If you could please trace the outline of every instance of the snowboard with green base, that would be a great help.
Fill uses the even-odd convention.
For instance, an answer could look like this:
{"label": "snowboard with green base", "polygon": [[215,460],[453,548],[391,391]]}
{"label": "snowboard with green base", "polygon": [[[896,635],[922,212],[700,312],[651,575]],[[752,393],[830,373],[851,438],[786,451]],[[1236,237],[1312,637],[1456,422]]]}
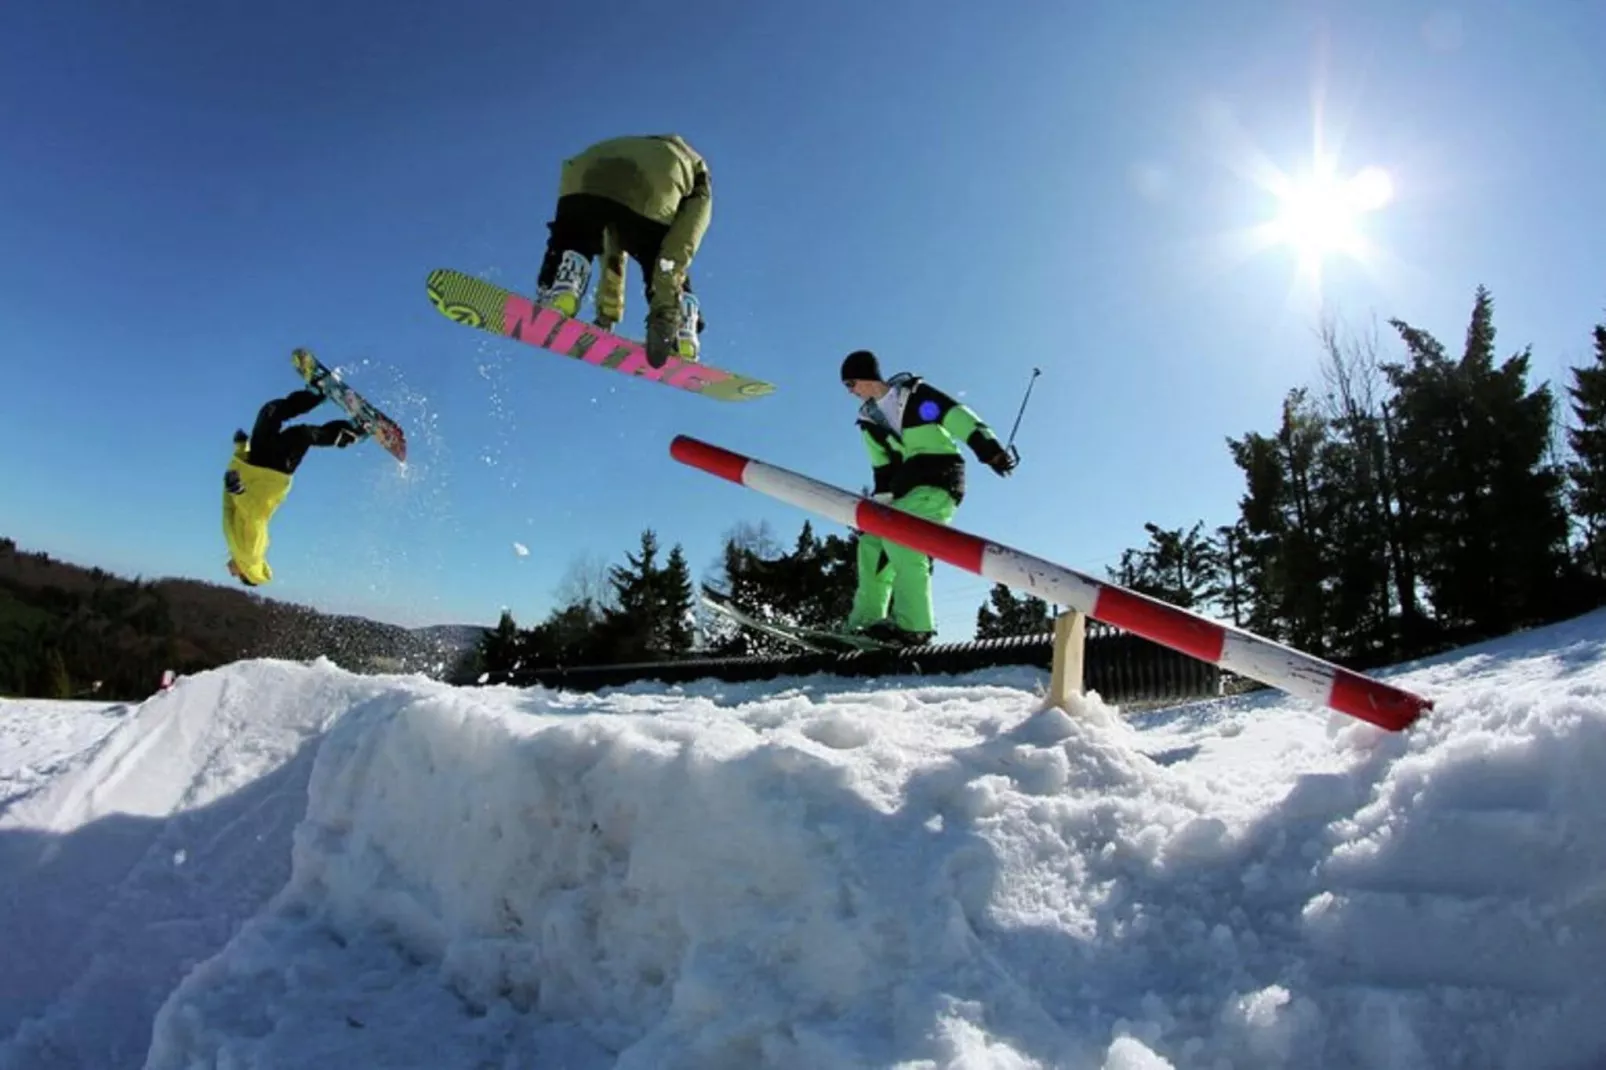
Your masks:
{"label": "snowboard with green base", "polygon": [[440,313],[452,321],[516,340],[578,361],[719,401],[746,401],[769,395],[776,389],[772,383],[673,355],[660,367],[652,367],[641,344],[590,323],[563,315],[559,310],[538,306],[529,298],[453,269],[436,269],[426,277],[428,299]]}

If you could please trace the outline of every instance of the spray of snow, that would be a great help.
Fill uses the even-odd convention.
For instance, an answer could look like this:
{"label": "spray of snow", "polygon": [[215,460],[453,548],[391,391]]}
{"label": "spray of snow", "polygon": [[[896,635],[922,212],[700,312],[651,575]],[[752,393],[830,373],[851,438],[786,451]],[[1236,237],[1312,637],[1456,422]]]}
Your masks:
{"label": "spray of snow", "polygon": [[[408,462],[400,465],[372,441],[351,448],[361,451],[362,494],[354,498],[338,528],[340,535],[310,566],[309,577],[326,570],[333,576],[358,571],[368,580],[368,589],[376,603],[408,603],[429,574],[443,575],[450,564],[443,547],[460,544],[466,533],[454,506],[446,473],[450,470],[450,445],[426,391],[409,381],[407,368],[393,360],[365,356],[333,367],[347,383],[398,422],[408,437]],[[395,538],[397,528],[438,537],[417,540],[417,544],[435,547],[432,551],[414,552]]]}
{"label": "spray of snow", "polygon": [[120,719],[94,752],[0,817],[4,872],[19,875],[0,930],[24,935],[6,954],[0,1065],[106,1066],[267,1068],[291,1065],[658,1067],[1029,1067],[1584,1066],[1606,1059],[1606,880],[1606,613],[1411,668],[1401,681],[1436,698],[1438,711],[1398,736],[1267,693],[1124,717],[1091,695],[1067,711],[1039,709],[1042,674],[1018,668],[949,679],[793,679],[754,684],[633,685],[593,695],[501,688],[456,689],[419,678],[355,677],[326,664],[245,663],[187,680]]}
{"label": "spray of snow", "polygon": [[484,425],[489,437],[480,443],[481,459],[488,467],[496,468],[502,488],[509,491],[517,490],[520,484],[520,475],[529,452],[528,443],[520,440],[517,418],[518,405],[509,403],[509,367],[514,361],[509,349],[515,344],[482,335],[475,342],[476,353],[475,366],[478,375],[487,387],[487,408],[489,419]]}

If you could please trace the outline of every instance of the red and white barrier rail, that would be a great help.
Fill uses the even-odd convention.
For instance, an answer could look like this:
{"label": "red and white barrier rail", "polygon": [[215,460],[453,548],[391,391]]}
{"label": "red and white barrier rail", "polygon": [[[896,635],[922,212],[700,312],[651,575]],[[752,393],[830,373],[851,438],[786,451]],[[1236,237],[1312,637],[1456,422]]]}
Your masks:
{"label": "red and white barrier rail", "polygon": [[674,459],[867,533],[880,536],[1054,604],[1067,607],[1196,658],[1390,730],[1403,730],[1433,705],[1429,700],[1299,651],[997,543],[893,509],[818,480],[682,435],[673,440],[669,451]]}

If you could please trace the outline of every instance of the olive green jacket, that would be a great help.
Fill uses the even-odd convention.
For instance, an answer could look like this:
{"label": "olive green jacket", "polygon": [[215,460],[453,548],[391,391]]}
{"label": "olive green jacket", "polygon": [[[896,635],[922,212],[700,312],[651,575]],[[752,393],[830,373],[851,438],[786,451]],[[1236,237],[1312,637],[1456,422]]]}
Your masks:
{"label": "olive green jacket", "polygon": [[[711,220],[712,204],[711,176],[706,161],[679,135],[624,136],[599,142],[563,163],[558,195],[586,193],[611,199],[645,218],[669,227],[658,255],[659,265],[649,280],[653,308],[673,308]],[[625,254],[611,228],[604,235],[603,272],[596,298],[599,313],[616,322],[623,318]]]}

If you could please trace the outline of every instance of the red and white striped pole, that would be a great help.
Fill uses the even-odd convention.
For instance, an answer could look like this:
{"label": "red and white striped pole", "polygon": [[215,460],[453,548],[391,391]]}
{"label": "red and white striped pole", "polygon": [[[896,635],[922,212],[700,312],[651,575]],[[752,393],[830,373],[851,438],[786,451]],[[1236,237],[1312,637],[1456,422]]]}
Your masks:
{"label": "red and white striped pole", "polygon": [[818,480],[682,435],[671,441],[672,458],[858,530],[894,541],[947,563],[1084,614],[1193,657],[1390,730],[1405,729],[1433,705],[1431,701],[1286,646],[991,541],[885,506]]}

